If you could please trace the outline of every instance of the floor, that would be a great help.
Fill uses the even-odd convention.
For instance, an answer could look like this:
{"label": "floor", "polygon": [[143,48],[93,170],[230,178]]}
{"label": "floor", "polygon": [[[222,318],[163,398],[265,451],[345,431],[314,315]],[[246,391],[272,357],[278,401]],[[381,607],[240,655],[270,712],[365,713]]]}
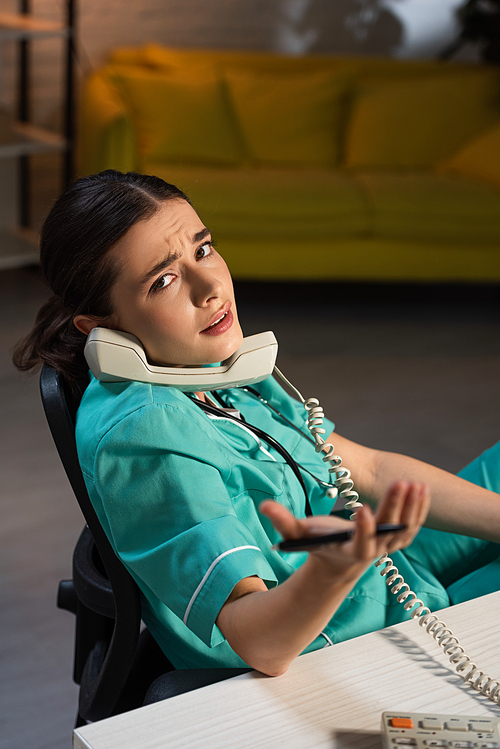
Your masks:
{"label": "floor", "polygon": [[[366,444],[408,453],[454,472],[499,438],[500,379],[500,293],[496,288],[370,287],[329,285],[257,286],[239,283],[240,314],[246,334],[272,328],[280,342],[279,366],[305,395],[319,397],[327,414],[336,421],[339,433]],[[0,749],[69,749],[78,693],[71,679],[73,616],[55,608],[58,581],[71,575],[71,551],[83,524],[49,436],[39,402],[37,378],[20,377],[10,364],[10,348],[29,328],[47,293],[34,268],[0,272],[0,446],[1,450],[0,595],[2,603],[0,611]]]}

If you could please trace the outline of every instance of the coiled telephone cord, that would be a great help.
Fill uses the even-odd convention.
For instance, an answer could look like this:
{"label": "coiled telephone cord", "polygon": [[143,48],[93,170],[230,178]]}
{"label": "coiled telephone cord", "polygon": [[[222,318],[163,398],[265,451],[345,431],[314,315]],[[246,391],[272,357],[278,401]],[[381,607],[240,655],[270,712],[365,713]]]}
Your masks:
{"label": "coiled telephone cord", "polygon": [[[390,557],[386,553],[374,563],[377,568],[384,566],[380,571],[380,575],[384,578],[387,585],[413,619],[431,636],[435,639],[459,675],[466,683],[496,704],[500,706],[500,681],[489,676],[479,669],[465,652],[458,639],[444,622],[429,610],[409,587]],[[329,472],[335,476],[333,482],[341,499],[345,500],[344,508],[354,511],[349,518],[354,519],[356,509],[362,506],[352,480],[350,471],[342,466],[342,457],[335,455],[334,446],[323,439],[326,430],[322,428],[324,413],[317,399],[313,398],[305,399],[280,371],[276,366],[275,371],[280,377],[296,394],[302,403],[307,413],[307,425],[314,439],[316,452],[324,452],[322,460],[330,463]],[[327,496],[336,498],[336,490],[328,489]]]}
{"label": "coiled telephone cord", "polygon": [[431,612],[415,594],[410,588],[389,556],[385,554],[374,563],[377,568],[386,565],[380,571],[391,591],[403,605],[406,611],[411,611],[410,616],[434,638],[448,657],[450,662],[464,681],[496,704],[500,706],[500,681],[492,678],[479,669],[465,652],[458,639],[444,622]]}
{"label": "coiled telephone cord", "polygon": [[321,452],[325,453],[322,460],[330,463],[329,472],[334,478],[332,482],[336,489],[328,489],[326,493],[328,497],[335,499],[339,495],[344,502],[345,509],[354,511],[350,518],[353,519],[356,509],[362,506],[359,500],[359,494],[355,491],[350,471],[342,465],[342,458],[335,454],[334,447],[331,443],[325,442],[322,436],[326,430],[322,427],[324,416],[323,410],[318,400],[314,398],[305,400],[295,386],[275,366],[275,371],[280,377],[297,395],[307,412],[307,425],[315,443],[315,449],[317,453]]}

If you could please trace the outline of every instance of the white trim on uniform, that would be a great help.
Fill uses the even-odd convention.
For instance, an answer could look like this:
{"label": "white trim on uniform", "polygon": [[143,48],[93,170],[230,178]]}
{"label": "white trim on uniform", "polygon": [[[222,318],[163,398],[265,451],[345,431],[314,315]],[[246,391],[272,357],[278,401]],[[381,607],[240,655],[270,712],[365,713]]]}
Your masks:
{"label": "white trim on uniform", "polygon": [[215,420],[223,420],[231,423],[238,427],[242,428],[247,433],[254,438],[258,445],[260,450],[268,457],[273,461],[277,462],[273,455],[271,455],[267,449],[263,447],[261,441],[244,423],[229,419],[225,417],[212,414],[207,414],[210,419]]}
{"label": "white trim on uniform", "polygon": [[227,550],[218,556],[211,564],[193,594],[186,609],[183,621],[186,625],[192,607],[197,597],[212,571],[221,560],[228,555],[241,550],[250,549],[261,551],[259,547],[251,545],[247,545],[238,547]]}
{"label": "white trim on uniform", "polygon": [[328,644],[323,647],[332,646],[333,646],[333,643],[331,639],[323,632],[321,632],[320,635],[324,637],[326,639],[327,643]]}

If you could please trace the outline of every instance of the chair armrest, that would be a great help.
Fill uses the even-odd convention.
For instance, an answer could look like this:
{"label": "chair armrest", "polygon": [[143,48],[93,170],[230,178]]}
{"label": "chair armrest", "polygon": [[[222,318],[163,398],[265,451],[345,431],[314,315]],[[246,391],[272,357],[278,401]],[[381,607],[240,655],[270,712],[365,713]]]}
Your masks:
{"label": "chair armrest", "polygon": [[79,601],[93,612],[112,619],[115,617],[115,601],[112,586],[107,576],[101,572],[96,562],[97,549],[90,531],[87,526],[83,531],[76,545],[73,556],[73,587]]}
{"label": "chair armrest", "polygon": [[143,704],[146,705],[216,683],[241,674],[250,672],[253,669],[247,668],[204,668],[199,669],[189,669],[177,670],[166,673],[159,677],[152,683],[147,692]]}
{"label": "chair armrest", "polygon": [[70,612],[76,615],[77,611],[77,602],[78,600],[72,580],[61,580],[58,588],[57,603],[57,607]]}

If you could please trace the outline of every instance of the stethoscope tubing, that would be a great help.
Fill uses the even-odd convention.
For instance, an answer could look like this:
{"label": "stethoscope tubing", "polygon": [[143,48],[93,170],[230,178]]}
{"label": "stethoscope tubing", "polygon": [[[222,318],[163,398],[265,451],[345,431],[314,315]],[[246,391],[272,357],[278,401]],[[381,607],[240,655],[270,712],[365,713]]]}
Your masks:
{"label": "stethoscope tubing", "polygon": [[[258,438],[264,440],[268,445],[272,447],[282,456],[293,472],[299,482],[304,494],[305,500],[305,512],[306,516],[312,516],[312,511],[309,500],[307,489],[299,466],[286,449],[274,438],[258,427],[248,423],[245,419],[244,423],[246,428],[253,432]],[[222,413],[225,418],[240,424],[240,419],[226,412],[221,413],[221,409],[217,407],[200,400],[196,399],[194,401],[205,413],[220,417]]]}

